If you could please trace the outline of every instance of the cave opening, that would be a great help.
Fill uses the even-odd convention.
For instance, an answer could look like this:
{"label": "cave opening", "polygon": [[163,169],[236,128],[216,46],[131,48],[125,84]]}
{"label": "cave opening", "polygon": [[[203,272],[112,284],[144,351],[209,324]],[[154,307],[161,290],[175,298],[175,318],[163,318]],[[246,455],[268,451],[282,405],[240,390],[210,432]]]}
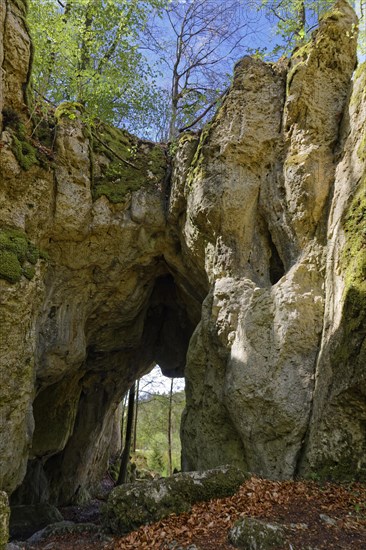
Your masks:
{"label": "cave opening", "polygon": [[[116,412],[123,397],[134,382],[152,370],[157,363],[160,367],[162,374],[170,379],[183,378],[189,341],[199,320],[201,301],[194,293],[189,293],[190,284],[174,276],[167,270],[160,269],[155,277],[143,281],[142,296],[134,317],[122,308],[124,316],[101,300],[85,322],[85,330],[87,346],[85,359],[79,366],[52,383],[43,381],[33,403],[33,413],[35,424],[27,471],[22,484],[12,496],[12,505],[48,503],[57,505],[83,502],[93,493],[107,467],[111,453],[115,450]],[[51,316],[47,315],[47,323],[57,321],[58,313]],[[49,310],[56,311],[53,303]]]}

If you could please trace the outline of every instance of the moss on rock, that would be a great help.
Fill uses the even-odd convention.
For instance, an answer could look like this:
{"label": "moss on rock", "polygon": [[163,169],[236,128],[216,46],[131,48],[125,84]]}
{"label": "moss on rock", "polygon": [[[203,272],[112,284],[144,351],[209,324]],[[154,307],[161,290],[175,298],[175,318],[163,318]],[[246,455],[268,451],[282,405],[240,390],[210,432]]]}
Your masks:
{"label": "moss on rock", "polygon": [[364,133],[358,148],[357,151],[358,157],[359,157],[361,161],[366,161],[366,130],[365,128]]}
{"label": "moss on rock", "polygon": [[204,160],[205,158],[204,151],[210,136],[214,121],[206,123],[201,133],[197,148],[194,155],[191,165],[188,172],[187,179],[187,184],[190,188],[196,179],[203,179],[205,176],[205,164]]}
{"label": "moss on rock", "polygon": [[346,243],[341,255],[341,261],[344,272],[345,282],[345,308],[348,312],[347,318],[353,322],[347,322],[347,331],[352,331],[361,327],[366,311],[366,176],[365,176],[358,192],[352,201],[346,213],[344,220],[344,228],[346,239]]}
{"label": "moss on rock", "polygon": [[168,478],[119,486],[111,493],[104,511],[104,525],[115,534],[124,534],[137,528],[141,525],[159,520],[173,513],[180,513],[189,511],[193,503],[232,495],[248,477],[245,473],[235,467],[227,466],[204,472],[192,472],[177,474]]}
{"label": "moss on rock", "polygon": [[22,275],[22,269],[17,257],[15,254],[7,250],[0,250],[0,277],[12,283],[18,282]]}
{"label": "moss on rock", "polygon": [[27,171],[33,166],[38,164],[38,162],[36,150],[29,142],[24,139],[19,138],[15,135],[13,135],[12,150],[18,162],[22,169]]}
{"label": "moss on rock", "polygon": [[62,102],[56,109],[54,115],[55,119],[59,122],[63,118],[67,118],[73,120],[80,116],[80,114],[84,112],[84,108],[82,104],[77,102]]}
{"label": "moss on rock", "polygon": [[127,194],[149,185],[161,187],[165,179],[167,164],[165,150],[163,146],[140,140],[126,131],[102,124],[97,130],[93,131],[93,153],[95,158],[98,154],[107,158],[108,162],[101,165],[99,175],[94,178],[93,189],[93,195],[94,201],[103,195],[114,203],[124,202]]}
{"label": "moss on rock", "polygon": [[331,362],[333,374],[331,403],[333,416],[339,415],[339,427],[336,446],[324,451],[312,469],[319,479],[345,481],[366,479],[366,467],[364,447],[361,443],[363,430],[363,421],[347,424],[347,418],[352,418],[352,410],[364,410],[364,396],[362,392],[362,383],[366,358],[365,340],[366,336],[366,176],[347,209],[343,219],[343,227],[345,235],[345,244],[340,255],[340,263],[344,279],[344,286],[342,318],[340,325],[339,336],[331,350]]}
{"label": "moss on rock", "polygon": [[29,280],[33,278],[35,274],[35,266],[42,253],[28,238],[21,230],[1,228],[0,231],[0,278],[4,279],[12,283],[19,282],[23,275]]}
{"label": "moss on rock", "polygon": [[37,151],[30,142],[24,125],[21,121],[19,115],[11,109],[9,108],[3,112],[4,118],[4,125],[11,129],[12,139],[11,149],[21,168],[26,171],[30,169],[32,166],[40,164],[37,157]]}

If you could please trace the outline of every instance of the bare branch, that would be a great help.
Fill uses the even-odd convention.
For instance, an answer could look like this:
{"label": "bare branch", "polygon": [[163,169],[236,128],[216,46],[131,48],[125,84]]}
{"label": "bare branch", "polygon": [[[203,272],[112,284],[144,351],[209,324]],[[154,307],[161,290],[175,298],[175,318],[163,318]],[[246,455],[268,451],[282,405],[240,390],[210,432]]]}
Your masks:
{"label": "bare branch", "polygon": [[210,110],[221,100],[223,99],[228,92],[228,89],[227,89],[205,109],[203,113],[196,118],[193,122],[185,127],[178,130],[179,134],[193,127],[194,126],[207,115]]}

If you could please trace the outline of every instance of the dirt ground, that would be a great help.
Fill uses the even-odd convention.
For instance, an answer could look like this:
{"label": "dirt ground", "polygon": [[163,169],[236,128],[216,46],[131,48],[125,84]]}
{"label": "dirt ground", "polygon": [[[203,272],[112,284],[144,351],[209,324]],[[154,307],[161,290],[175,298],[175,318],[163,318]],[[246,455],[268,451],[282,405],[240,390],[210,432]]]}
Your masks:
{"label": "dirt ground", "polygon": [[[242,517],[254,517],[265,521],[280,523],[286,530],[287,543],[282,549],[295,550],[366,549],[366,483],[353,483],[341,485],[330,483],[318,483],[310,481],[290,481],[276,482],[253,477],[244,483],[233,497],[213,500],[195,505],[190,513],[173,515],[157,523],[142,527],[124,537],[111,537],[107,540],[99,535],[90,533],[52,537],[30,548],[37,550],[165,550],[234,550],[228,542],[228,531],[233,524]],[[66,519],[80,522],[89,521],[96,523],[100,520],[100,501],[95,501],[83,508],[75,507],[61,510]]]}

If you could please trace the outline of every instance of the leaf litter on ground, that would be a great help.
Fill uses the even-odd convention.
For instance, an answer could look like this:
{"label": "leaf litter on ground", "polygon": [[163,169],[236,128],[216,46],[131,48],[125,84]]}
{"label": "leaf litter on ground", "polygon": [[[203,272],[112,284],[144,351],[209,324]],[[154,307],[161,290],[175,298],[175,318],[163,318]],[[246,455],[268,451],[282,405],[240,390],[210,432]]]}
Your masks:
{"label": "leaf litter on ground", "polygon": [[[243,484],[234,496],[222,499],[215,499],[194,505],[191,512],[178,515],[171,515],[167,518],[153,524],[143,526],[123,537],[115,537],[102,545],[92,539],[91,535],[55,537],[50,541],[55,541],[57,550],[96,550],[102,548],[106,550],[173,550],[193,548],[200,550],[234,550],[228,541],[228,532],[235,522],[245,517],[251,517],[282,525],[286,531],[287,542],[285,548],[299,549],[309,547],[320,550],[337,549],[342,550],[346,549],[359,550],[366,548],[366,484],[355,482],[344,484],[309,481],[272,481],[253,476]],[[50,539],[34,548],[45,550]]]}

